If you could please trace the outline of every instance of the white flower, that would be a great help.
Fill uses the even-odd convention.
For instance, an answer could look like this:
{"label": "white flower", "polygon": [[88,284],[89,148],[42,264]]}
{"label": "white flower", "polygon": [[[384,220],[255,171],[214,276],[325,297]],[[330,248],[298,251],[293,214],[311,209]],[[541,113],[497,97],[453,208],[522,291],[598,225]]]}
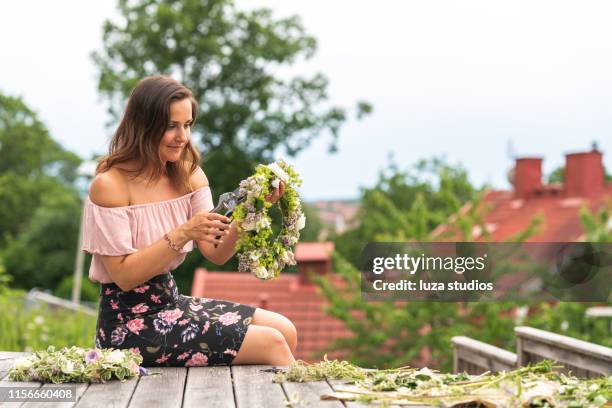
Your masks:
{"label": "white flower", "polygon": [[254,271],[255,276],[260,279],[264,279],[268,278],[268,272],[266,268],[262,266],[258,266]]}
{"label": "white flower", "polygon": [[63,373],[68,374],[72,373],[74,370],[74,362],[73,362],[69,360],[65,360],[61,365],[61,369]]}
{"label": "white flower", "polygon": [[298,221],[297,222],[297,226],[298,230],[300,230],[304,228],[306,223],[306,218],[304,214],[301,214],[301,215]]}
{"label": "white flower", "polygon": [[256,224],[256,229],[259,230],[261,229],[270,227],[271,223],[269,218],[267,217],[261,217],[259,221]]}
{"label": "white flower", "polygon": [[249,255],[249,258],[253,261],[258,261],[260,257],[260,255],[259,254],[255,252],[251,252]]}
{"label": "white flower", "polygon": [[119,350],[114,350],[108,354],[105,360],[110,363],[118,363],[122,362],[124,358],[124,354],[123,351]]}
{"label": "white flower", "polygon": [[42,316],[38,315],[34,318],[34,322],[39,325],[42,325],[44,322],[44,317]]}
{"label": "white flower", "polygon": [[273,188],[278,189],[280,184],[280,181],[282,181],[278,178],[274,178],[276,179],[272,180],[271,185]]}
{"label": "white flower", "polygon": [[17,369],[21,369],[26,370],[30,368],[32,366],[33,362],[29,357],[21,357],[17,359],[16,359],[14,363],[14,368]]}
{"label": "white flower", "polygon": [[289,182],[289,175],[276,163],[272,163],[267,166],[279,179],[285,183]]}

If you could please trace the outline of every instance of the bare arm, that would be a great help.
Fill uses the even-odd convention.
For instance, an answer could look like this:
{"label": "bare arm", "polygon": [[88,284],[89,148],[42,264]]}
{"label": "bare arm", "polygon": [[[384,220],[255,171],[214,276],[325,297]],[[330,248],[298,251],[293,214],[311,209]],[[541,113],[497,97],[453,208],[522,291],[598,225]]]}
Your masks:
{"label": "bare arm", "polygon": [[[239,237],[236,222],[232,220],[227,236],[222,239],[221,243],[206,241],[196,241],[199,249],[203,256],[218,265],[225,264],[236,252],[235,247]],[[198,188],[208,186],[208,181],[203,171],[200,168],[192,177],[191,182]],[[269,202],[276,202],[284,193],[284,184],[282,182],[280,188],[266,197]]]}
{"label": "bare arm", "polygon": [[202,255],[217,265],[225,264],[236,252],[235,247],[237,241],[239,237],[237,230],[236,222],[232,221],[227,235],[223,240],[215,249],[215,244],[205,241],[196,241],[199,249]]}
{"label": "bare arm", "polygon": [[[136,252],[128,255],[116,256],[101,256],[102,261],[112,280],[124,291],[130,290],[162,273],[173,260],[182,255],[170,248],[163,238],[150,245],[140,249]],[[96,177],[90,189],[90,197],[93,202],[103,207],[115,207],[129,205],[128,191],[124,183],[117,174],[113,174],[112,170]],[[189,221],[168,232],[170,239],[180,247],[196,238],[204,241],[219,242],[211,232],[213,228],[227,229],[228,227],[219,220],[226,217],[215,214],[210,214],[219,217],[213,220],[202,215],[192,217]]]}

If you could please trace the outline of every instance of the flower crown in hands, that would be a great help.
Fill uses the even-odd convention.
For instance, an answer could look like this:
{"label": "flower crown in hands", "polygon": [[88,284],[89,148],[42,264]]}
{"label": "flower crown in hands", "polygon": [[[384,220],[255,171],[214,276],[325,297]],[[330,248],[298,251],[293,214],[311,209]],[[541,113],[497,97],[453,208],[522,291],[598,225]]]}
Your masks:
{"label": "flower crown in hands", "polygon": [[[298,194],[295,188],[301,185],[302,181],[292,167],[280,159],[278,162],[267,165],[258,165],[254,175],[240,182],[240,195],[246,194],[245,201],[237,205],[233,213],[233,217],[236,222],[240,236],[236,245],[239,262],[239,271],[253,273],[257,278],[265,280],[277,277],[286,265],[296,265],[293,249],[299,240],[301,230],[305,225],[305,219]],[[278,202],[282,217],[282,225],[278,237],[270,242],[272,234],[271,221],[268,210],[273,204],[265,200],[265,196],[269,193],[272,188],[278,188],[281,181],[285,184],[285,192]]]}

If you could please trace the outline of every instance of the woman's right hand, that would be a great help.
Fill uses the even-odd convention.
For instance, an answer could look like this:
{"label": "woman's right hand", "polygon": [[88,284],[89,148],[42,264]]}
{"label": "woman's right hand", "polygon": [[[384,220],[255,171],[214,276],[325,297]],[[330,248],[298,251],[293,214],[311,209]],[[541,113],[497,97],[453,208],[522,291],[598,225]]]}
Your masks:
{"label": "woman's right hand", "polygon": [[224,238],[229,232],[230,224],[231,220],[227,217],[223,215],[204,211],[200,211],[179,227],[182,233],[188,240],[205,241],[214,244],[222,243]]}

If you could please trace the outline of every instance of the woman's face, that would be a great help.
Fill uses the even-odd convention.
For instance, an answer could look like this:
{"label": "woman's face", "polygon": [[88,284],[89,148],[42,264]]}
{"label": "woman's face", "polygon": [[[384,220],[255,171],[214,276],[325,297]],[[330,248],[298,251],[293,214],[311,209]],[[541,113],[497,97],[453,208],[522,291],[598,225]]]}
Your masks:
{"label": "woman's face", "polygon": [[190,140],[191,136],[192,112],[192,107],[190,99],[186,98],[179,101],[175,101],[170,104],[170,117],[168,125],[160,142],[159,150],[160,158],[165,165],[167,161],[174,162],[179,160],[185,147]]}

